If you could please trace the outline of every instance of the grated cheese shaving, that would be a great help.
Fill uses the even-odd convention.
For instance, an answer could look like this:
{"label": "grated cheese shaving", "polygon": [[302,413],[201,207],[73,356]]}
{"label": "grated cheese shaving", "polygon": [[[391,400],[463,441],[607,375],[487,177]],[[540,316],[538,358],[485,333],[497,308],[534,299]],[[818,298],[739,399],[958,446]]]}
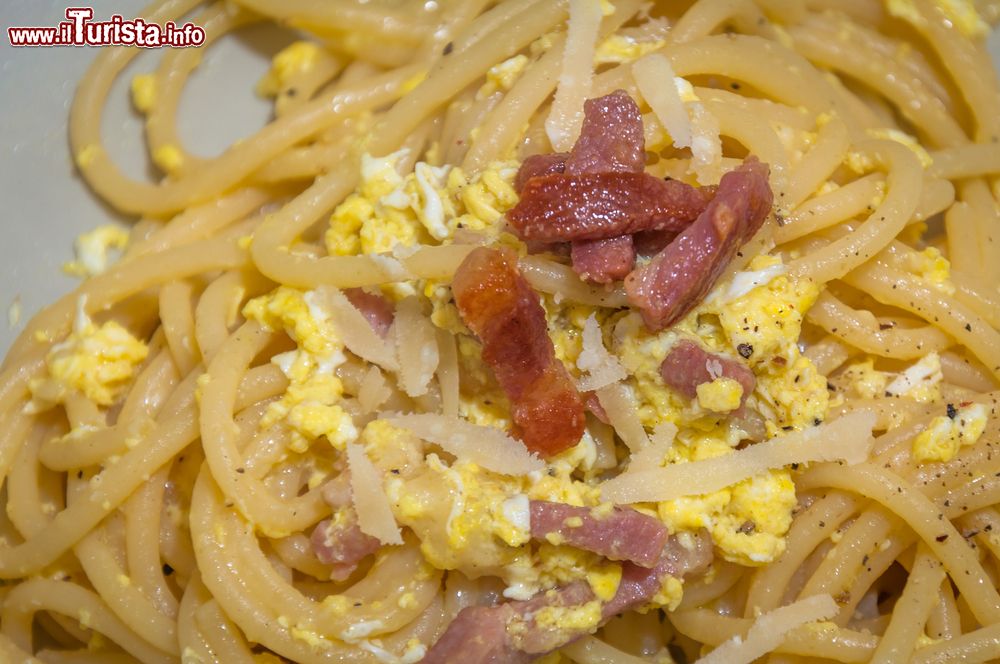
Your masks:
{"label": "grated cheese shaving", "polygon": [[441,393],[441,406],[443,415],[457,416],[459,412],[460,392],[460,386],[457,350],[455,340],[451,333],[440,329],[436,333],[440,360],[437,368],[439,386]]}
{"label": "grated cheese shaving", "polygon": [[690,104],[693,133],[691,149],[693,158],[691,168],[695,174],[699,183],[703,185],[716,184],[721,179],[722,153],[720,127],[717,119],[699,102],[694,102]]}
{"label": "grated cheese shaving", "polygon": [[697,661],[698,664],[749,664],[780,646],[788,633],[806,624],[831,618],[838,613],[838,606],[830,595],[824,594],[809,597],[779,608],[759,616],[750,628],[745,638],[736,636],[724,642],[709,654]]}
{"label": "grated cheese shaving", "polygon": [[577,367],[582,371],[586,371],[588,376],[579,378],[578,386],[581,391],[593,391],[625,379],[627,375],[625,370],[617,359],[606,350],[603,341],[601,328],[596,319],[595,314],[591,314],[584,323],[582,338],[582,350],[577,359]]}
{"label": "grated cheese shaving", "polygon": [[672,464],[667,467],[628,471],[604,483],[601,487],[603,500],[621,504],[671,500],[685,496],[711,493],[774,468],[781,468],[796,463],[818,462],[843,460],[850,464],[860,463],[866,460],[873,441],[871,433],[876,421],[876,415],[867,411],[857,411],[841,417],[831,423],[793,433],[745,448],[728,455],[693,462]]}
{"label": "grated cheese shaving", "polygon": [[367,456],[362,446],[348,442],[346,449],[354,507],[358,517],[358,524],[362,532],[378,539],[384,544],[402,545],[403,541],[399,528],[392,513],[390,503],[383,489],[381,474]]}
{"label": "grated cheese shaving", "polygon": [[692,125],[676,85],[668,84],[677,78],[668,59],[660,54],[651,54],[635,62],[632,67],[632,72],[639,90],[656,117],[667,131],[676,147],[691,147],[692,135]]}
{"label": "grated cheese shaving", "polygon": [[422,313],[420,301],[415,297],[411,296],[401,300],[397,306],[395,321],[395,341],[399,370],[398,378],[401,386],[410,397],[422,396],[427,393],[429,383],[438,366],[439,358],[435,327]]}
{"label": "grated cheese shaving", "polygon": [[614,383],[596,390],[596,395],[612,426],[618,435],[633,452],[640,450],[649,445],[649,439],[641,422],[634,396],[623,383]]}
{"label": "grated cheese shaving", "polygon": [[657,425],[650,439],[650,444],[631,454],[629,461],[629,470],[637,470],[660,467],[664,459],[672,447],[678,431],[677,426],[670,422],[664,422]]}
{"label": "grated cheese shaving", "polygon": [[381,372],[377,366],[371,366],[360,383],[358,394],[358,402],[362,410],[366,413],[371,413],[376,411],[390,396],[391,392]]}
{"label": "grated cheese shaving", "polygon": [[561,70],[558,85],[549,115],[545,122],[546,132],[555,151],[569,151],[579,135],[583,118],[583,104],[590,95],[593,77],[593,65],[599,28],[602,17],[600,5],[592,0],[570,0],[568,26]]}
{"label": "grated cheese shaving", "polygon": [[393,347],[377,334],[363,314],[353,305],[341,291],[333,287],[321,286],[315,290],[318,301],[327,305],[330,310],[330,315],[344,344],[352,353],[389,371],[398,371],[398,365]]}
{"label": "grated cheese shaving", "polygon": [[528,451],[524,444],[496,428],[476,425],[458,418],[434,414],[407,414],[385,418],[394,426],[409,430],[420,438],[438,445],[443,449],[461,459],[470,461],[488,470],[509,475],[523,475],[544,469],[544,463]]}

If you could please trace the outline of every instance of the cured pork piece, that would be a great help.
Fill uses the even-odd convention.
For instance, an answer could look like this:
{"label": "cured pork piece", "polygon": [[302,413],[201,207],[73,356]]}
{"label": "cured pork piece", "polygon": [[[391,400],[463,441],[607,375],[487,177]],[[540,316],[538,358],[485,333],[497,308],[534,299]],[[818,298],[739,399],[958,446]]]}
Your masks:
{"label": "cured pork piece", "polygon": [[530,504],[530,525],[532,537],[543,540],[554,533],[566,544],[601,555],[615,561],[629,561],[643,567],[655,566],[666,542],[668,534],[665,526],[657,519],[627,507],[615,507],[609,514],[601,515],[590,508],[534,499]]}
{"label": "cured pork piece", "polygon": [[574,241],[571,246],[571,254],[573,269],[584,281],[605,284],[624,279],[632,270],[635,263],[636,253],[631,236],[626,235],[606,239]]}
{"label": "cured pork piece", "polygon": [[[626,92],[619,90],[600,98],[588,100],[585,104],[585,114],[580,137],[570,153],[538,155],[527,158],[518,173],[515,186],[523,198],[525,188],[531,180],[553,175],[577,176],[602,173],[623,173],[642,174],[645,164],[643,126],[639,108]],[[604,284],[623,279],[633,268],[636,255],[628,228],[618,229],[604,226],[595,236],[579,238],[574,236],[559,237],[558,241],[572,240],[571,258],[574,270],[586,281]],[[529,194],[524,205],[511,211],[513,224],[517,229],[524,216],[541,213],[540,221],[550,221]],[[585,205],[580,211],[584,214],[588,211]]]}
{"label": "cured pork piece", "polygon": [[[461,611],[426,655],[423,664],[443,664],[461,661],[465,664],[519,664],[529,662],[586,634],[585,630],[537,625],[534,618],[541,610],[550,607],[579,607],[597,599],[585,582],[576,582],[559,589],[543,592],[530,600],[510,602],[491,607],[467,607]],[[712,545],[706,534],[687,537],[687,547],[679,536],[669,536],[655,567],[651,569],[628,563],[622,564],[622,578],[615,596],[600,606],[600,624],[625,611],[642,606],[651,600],[660,589],[663,578],[668,575],[680,578],[703,571],[712,561]]]}
{"label": "cured pork piece", "polygon": [[711,188],[701,189],[676,180],[663,180],[645,173],[594,173],[577,176],[555,174],[532,178],[527,184],[520,202],[506,214],[508,220],[522,239],[549,242],[607,238],[644,231],[683,231],[705,210],[711,199]]}
{"label": "cured pork piece", "polygon": [[583,402],[568,372],[556,357],[552,342],[548,335],[545,315],[539,297],[517,270],[517,255],[511,250],[480,247],[470,253],[455,273],[452,289],[460,315],[467,326],[482,341],[484,362],[491,368],[499,384],[510,400],[515,436],[522,440],[530,451],[549,457],[577,444],[583,433],[585,422]]}
{"label": "cured pork piece", "polygon": [[774,197],[768,183],[769,167],[751,156],[741,166],[722,177],[716,195],[695,221],[646,265],[635,270],[625,279],[626,293],[631,304],[639,309],[647,326],[654,331],[666,328],[679,320],[703,300],[740,247],[757,232],[770,212]]}
{"label": "cured pork piece", "polygon": [[751,370],[739,361],[706,351],[693,341],[682,339],[669,352],[661,365],[660,372],[665,384],[689,399],[694,399],[697,394],[697,386],[720,377],[734,379],[741,385],[743,392],[740,403],[740,409],[755,388],[755,377]]}
{"label": "cured pork piece", "polygon": [[379,295],[372,294],[360,288],[351,288],[343,292],[352,305],[359,310],[379,336],[385,337],[394,319],[394,309],[392,304],[385,298]]}

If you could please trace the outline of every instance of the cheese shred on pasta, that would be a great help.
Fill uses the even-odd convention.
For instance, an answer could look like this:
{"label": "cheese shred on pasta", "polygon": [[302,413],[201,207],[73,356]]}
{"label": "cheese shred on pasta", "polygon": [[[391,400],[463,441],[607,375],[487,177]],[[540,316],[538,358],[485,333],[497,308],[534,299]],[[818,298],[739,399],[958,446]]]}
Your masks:
{"label": "cheese shred on pasta", "polygon": [[[1000,17],[996,0],[736,1],[330,0],[163,0],[146,10],[147,22],[191,20],[207,29],[206,44],[149,62],[137,49],[102,48],[77,91],[69,121],[71,159],[95,194],[136,223],[81,259],[81,285],[34,317],[8,352],[0,379],[0,660],[53,662],[419,662],[470,621],[505,615],[495,631],[472,625],[498,649],[545,662],[797,662],[990,661],[1000,659],[1000,453],[1000,88],[984,44],[990,23]],[[642,115],[647,175],[710,187],[752,155],[767,165],[774,204],[766,220],[688,313],[662,331],[649,329],[620,282],[585,283],[570,265],[584,245],[525,243],[505,219],[520,196],[519,169],[528,157],[572,150],[584,125],[584,102],[622,90]],[[502,248],[539,301],[530,318],[587,410],[576,444],[547,457],[526,442],[525,413],[551,418],[547,405],[526,401],[522,383],[494,372],[495,360],[461,309],[456,271],[479,246]],[[297,30],[296,41],[277,54],[256,91],[275,105],[270,123],[216,157],[205,158],[176,131],[177,103],[200,60],[250,22]],[[159,180],[139,180],[116,164],[100,133],[110,89],[127,68]],[[678,383],[666,359],[681,348],[705,358],[690,387]],[[632,523],[665,536],[666,552],[626,552],[656,539],[611,530]],[[640,602],[625,600],[656,561],[668,565]],[[519,376],[544,374],[546,357],[516,367]],[[700,555],[703,563],[685,573],[669,566]],[[651,255],[635,237],[641,266]],[[552,424],[555,438],[575,423]]]}

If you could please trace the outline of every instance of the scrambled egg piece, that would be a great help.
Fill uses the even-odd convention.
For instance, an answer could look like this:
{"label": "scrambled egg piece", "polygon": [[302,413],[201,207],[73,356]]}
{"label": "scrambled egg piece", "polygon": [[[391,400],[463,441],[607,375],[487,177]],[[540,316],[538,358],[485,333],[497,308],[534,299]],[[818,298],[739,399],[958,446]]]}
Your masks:
{"label": "scrambled egg piece", "polygon": [[469,331],[462,320],[454,300],[450,286],[433,280],[426,280],[423,292],[430,302],[432,309],[430,320],[437,327],[456,335],[469,334]]}
{"label": "scrambled egg piece", "polygon": [[[459,462],[449,467],[432,453],[421,472],[408,480],[392,479],[387,487],[394,515],[400,524],[409,526],[418,535],[425,558],[435,567],[442,569],[460,569],[472,575],[496,573],[517,557],[519,548],[530,540],[530,513],[527,496],[523,493],[520,479],[497,474],[469,462]],[[449,514],[443,523],[440,514]]]}
{"label": "scrambled egg piece", "polygon": [[283,286],[268,294],[249,301],[242,312],[244,316],[274,330],[284,330],[297,344],[298,349],[272,357],[291,383],[282,398],[270,404],[260,425],[265,428],[284,421],[292,430],[291,450],[303,453],[317,438],[324,437],[336,448],[342,450],[359,436],[351,417],[339,403],[343,393],[342,383],[332,372],[346,360],[342,343],[333,327],[329,315],[313,292],[303,292]]}
{"label": "scrambled egg piece", "polygon": [[[716,313],[731,347],[735,350],[742,344],[748,344],[751,348],[747,361],[754,370],[778,356],[790,361],[797,352],[797,344],[804,315],[818,297],[819,289],[815,282],[808,278],[794,278],[777,273],[772,279],[735,299],[717,304],[711,294],[706,302],[708,311]],[[760,272],[775,266],[778,262],[776,257],[760,256],[751,261],[750,270]]]}
{"label": "scrambled egg piece", "polygon": [[362,180],[357,191],[351,195],[333,212],[325,239],[329,255],[353,255],[361,253],[381,253],[392,251],[397,245],[408,246],[421,243],[450,241],[457,229],[468,229],[498,236],[502,214],[518,201],[512,184],[518,169],[516,162],[500,162],[469,178],[458,168],[448,166],[436,167],[419,161],[411,173],[404,176],[398,172],[398,165],[406,155],[405,149],[382,158],[362,157]]}
{"label": "scrambled egg piece", "polygon": [[840,377],[846,384],[851,391],[859,397],[867,399],[875,399],[883,396],[888,382],[888,375],[874,368],[874,360],[870,357],[862,361],[854,363],[845,368]]}
{"label": "scrambled egg piece", "polygon": [[943,462],[950,461],[958,452],[961,447],[974,444],[984,433],[988,420],[986,408],[981,404],[975,403],[957,408],[949,404],[947,415],[934,418],[927,428],[914,439],[912,446],[914,458],[921,463],[938,461]]}
{"label": "scrambled egg piece", "polygon": [[567,585],[576,581],[586,581],[597,598],[607,601],[615,596],[621,581],[622,570],[620,563],[609,561],[595,554],[572,547],[543,541],[533,553],[524,549],[503,571],[504,580],[509,584],[504,593],[506,597],[514,599],[528,599],[543,589]]}
{"label": "scrambled egg piece", "polygon": [[132,103],[139,112],[148,113],[156,103],[157,93],[156,78],[154,74],[141,74],[133,77],[130,86]]}
{"label": "scrambled egg piece", "polygon": [[384,420],[374,420],[365,426],[360,438],[364,443],[366,453],[375,466],[386,472],[405,479],[416,473],[423,463],[423,450],[419,439],[406,430],[394,426]]}
{"label": "scrambled egg piece", "polygon": [[665,40],[659,40],[641,41],[631,36],[619,34],[613,34],[599,44],[595,54],[595,65],[628,63],[637,60],[648,53],[655,51],[663,47]]}
{"label": "scrambled egg piece", "polygon": [[659,516],[673,531],[707,529],[721,554],[729,561],[748,566],[754,566],[772,562],[784,552],[786,535],[792,520],[792,512],[796,505],[795,487],[787,470],[772,470],[721,490],[701,496],[689,496],[659,503],[658,510]]}
{"label": "scrambled egg piece", "polygon": [[77,390],[99,406],[110,406],[117,400],[133,378],[138,367],[148,356],[148,347],[117,322],[111,320],[98,327],[84,312],[81,304],[73,330],[66,340],[52,347],[46,358],[48,377],[35,380],[29,385],[34,398],[28,408],[37,412],[61,402],[70,391]]}
{"label": "scrambled egg piece", "polygon": [[477,91],[477,99],[483,99],[500,90],[507,91],[511,89],[523,72],[529,61],[527,56],[519,54],[493,66],[487,71],[485,84]]}
{"label": "scrambled egg piece", "polygon": [[934,402],[941,398],[940,384],[943,378],[939,355],[933,352],[919,360],[899,374],[895,374],[895,378],[886,386],[885,396],[890,397],[904,396],[922,403]]}
{"label": "scrambled egg piece", "polygon": [[[744,433],[717,415],[737,408],[743,391],[737,382],[722,378],[697,386],[698,398],[692,403],[664,385],[658,369],[671,348],[682,338],[695,338],[708,351],[743,360],[753,371],[758,384],[747,403],[766,417],[769,438],[780,434],[783,430],[808,428],[825,419],[829,405],[826,380],[800,351],[797,345],[804,314],[818,296],[818,288],[812,280],[790,278],[776,257],[760,256],[733,279],[719,284],[700,306],[671,329],[651,334],[633,313],[614,320],[613,346],[630,375],[628,382],[639,402],[639,417],[648,429],[667,421],[681,428],[665,462],[682,463],[731,454]],[[768,563],[782,554],[796,501],[794,485],[787,470],[775,470],[707,495],[685,497],[657,504],[658,516],[675,532],[707,528],[724,558],[747,566]]]}
{"label": "scrambled egg piece", "polygon": [[122,250],[127,246],[129,239],[129,232],[124,228],[111,224],[106,224],[80,235],[75,242],[75,247],[76,260],[63,265],[63,271],[69,275],[81,277],[89,277],[103,272],[107,269],[109,261],[109,251],[114,250]]}
{"label": "scrambled egg piece", "polygon": [[538,627],[555,630],[577,630],[590,631],[596,628],[601,620],[601,601],[594,600],[579,606],[546,606],[533,614],[535,623]]}
{"label": "scrambled egg piece", "polygon": [[295,78],[312,69],[324,54],[321,47],[314,42],[306,41],[296,41],[280,51],[273,57],[271,67],[262,79],[257,83],[257,93],[262,96],[275,96]]}
{"label": "scrambled egg piece", "polygon": [[599,325],[607,320],[608,316],[607,311],[597,311],[592,307],[572,303],[567,301],[557,302],[553,296],[547,293],[542,295],[542,304],[546,314],[548,332],[554,346],[556,356],[574,376],[579,374],[576,362],[583,348],[583,342],[582,331],[587,318],[592,314],[596,315]]}
{"label": "scrambled egg piece", "polygon": [[761,408],[776,427],[804,428],[824,419],[829,405],[825,379],[799,351],[797,344],[804,315],[818,295],[818,287],[811,279],[794,279],[785,275],[778,258],[762,255],[752,261],[747,272],[738,273],[729,283],[719,284],[697,308],[671,329],[651,334],[633,313],[617,320],[613,336],[615,350],[631,376],[629,380],[639,400],[639,413],[644,425],[650,428],[662,422],[670,422],[683,426],[713,427],[718,418],[666,388],[659,373],[659,367],[670,350],[682,337],[696,338],[708,351],[746,360],[758,380],[753,405]]}
{"label": "scrambled egg piece", "polygon": [[914,252],[907,255],[906,266],[910,271],[918,276],[936,289],[950,295],[955,294],[955,286],[951,279],[951,270],[950,261],[942,255],[936,247],[929,247],[920,252]]}
{"label": "scrambled egg piece", "polygon": [[479,426],[486,426],[508,431],[512,423],[510,413],[509,402],[505,394],[500,391],[493,391],[486,393],[479,391],[471,395],[464,393],[460,394],[459,407],[459,413],[462,418]]}
{"label": "scrambled egg piece", "polygon": [[743,389],[739,382],[730,378],[720,377],[706,383],[699,384],[696,389],[698,402],[704,409],[720,413],[724,413],[732,411],[738,408],[743,394]]}
{"label": "scrambled egg piece", "polygon": [[173,173],[180,169],[184,163],[184,158],[183,154],[177,146],[171,144],[167,144],[158,147],[153,151],[152,156],[154,163],[166,173]]}

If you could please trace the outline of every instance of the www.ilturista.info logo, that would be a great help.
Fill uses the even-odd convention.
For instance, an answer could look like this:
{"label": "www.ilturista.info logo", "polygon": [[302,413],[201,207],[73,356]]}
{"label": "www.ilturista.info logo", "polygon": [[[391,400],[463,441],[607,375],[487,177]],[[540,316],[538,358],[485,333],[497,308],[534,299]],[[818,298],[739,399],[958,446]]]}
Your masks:
{"label": "www.ilturista.info logo", "polygon": [[7,28],[10,44],[15,47],[92,46],[134,46],[146,48],[173,47],[197,47],[205,42],[205,29],[189,22],[179,26],[172,21],[161,24],[147,22],[141,18],[125,19],[120,15],[114,15],[107,21],[92,21],[95,11],[89,7],[70,7],[65,10],[66,20],[55,26],[41,27],[24,26]]}

